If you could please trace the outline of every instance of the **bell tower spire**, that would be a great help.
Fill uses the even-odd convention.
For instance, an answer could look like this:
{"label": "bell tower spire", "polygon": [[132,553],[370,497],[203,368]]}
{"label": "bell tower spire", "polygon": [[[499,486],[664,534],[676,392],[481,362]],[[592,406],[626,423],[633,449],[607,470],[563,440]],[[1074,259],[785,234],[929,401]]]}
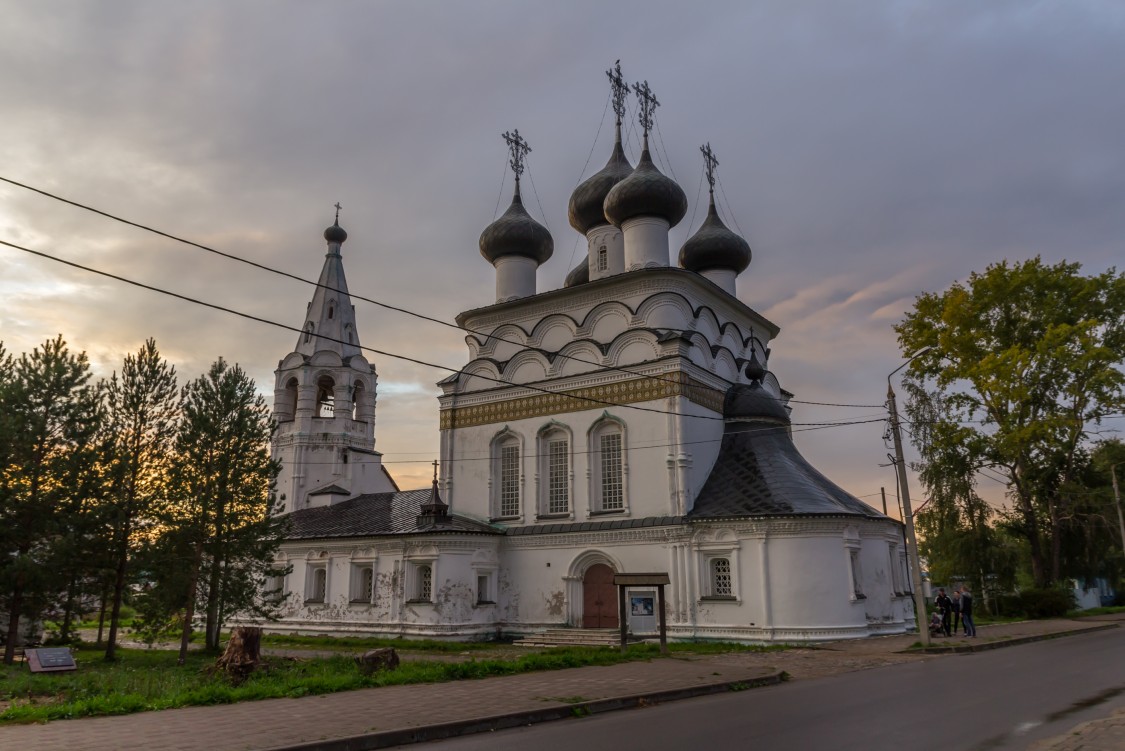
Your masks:
{"label": "bell tower spire", "polygon": [[340,203],[336,203],[335,223],[324,231],[327,253],[295,349],[278,363],[275,385],[274,417],[278,424],[271,447],[272,456],[283,464],[276,488],[286,512],[342,501],[360,494],[397,490],[393,480],[381,466],[381,455],[373,449],[377,376],[374,368],[361,353],[355,314],[343,269],[342,247],[349,235],[339,224]]}

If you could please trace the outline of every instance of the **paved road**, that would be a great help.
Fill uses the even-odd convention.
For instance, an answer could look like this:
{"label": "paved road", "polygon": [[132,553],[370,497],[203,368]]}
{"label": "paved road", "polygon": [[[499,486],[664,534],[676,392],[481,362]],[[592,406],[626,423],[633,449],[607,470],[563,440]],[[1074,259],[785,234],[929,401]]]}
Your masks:
{"label": "paved road", "polygon": [[1037,740],[1063,734],[1083,721],[1104,717],[1125,704],[1125,632],[1117,629],[1101,633],[919,663],[912,663],[762,689],[457,739],[423,746],[427,751],[514,750],[621,751],[631,749],[739,749],[865,751],[906,748],[916,751],[997,751],[1026,748]]}

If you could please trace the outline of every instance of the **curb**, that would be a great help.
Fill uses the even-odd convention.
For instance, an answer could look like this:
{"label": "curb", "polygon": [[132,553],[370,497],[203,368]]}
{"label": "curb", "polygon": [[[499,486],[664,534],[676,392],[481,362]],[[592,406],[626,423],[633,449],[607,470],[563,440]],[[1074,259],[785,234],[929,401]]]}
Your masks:
{"label": "curb", "polygon": [[943,647],[932,647],[903,650],[898,654],[952,654],[980,652],[1059,638],[1103,631],[1120,627],[1116,622],[1105,625],[1017,638],[999,641]]}
{"label": "curb", "polygon": [[613,697],[539,709],[423,726],[384,731],[340,738],[271,747],[262,751],[366,751],[416,743],[435,741],[463,735],[492,731],[619,710],[646,706],[695,697],[778,684],[785,680],[784,670],[767,675],[744,680],[724,681],[648,693]]}

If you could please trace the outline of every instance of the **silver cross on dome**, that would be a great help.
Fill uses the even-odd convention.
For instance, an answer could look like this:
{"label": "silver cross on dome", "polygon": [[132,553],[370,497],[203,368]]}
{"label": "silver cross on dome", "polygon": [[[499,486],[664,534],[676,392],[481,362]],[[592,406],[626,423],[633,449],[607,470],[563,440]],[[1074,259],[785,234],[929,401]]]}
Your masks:
{"label": "silver cross on dome", "polygon": [[655,110],[660,104],[650,88],[646,80],[642,84],[633,84],[633,90],[637,96],[640,107],[639,120],[645,137],[647,137],[653,126],[653,118]]}
{"label": "silver cross on dome", "polygon": [[510,165],[515,177],[517,184],[525,168],[525,159],[531,150],[527,142],[522,138],[517,129],[513,129],[513,131],[503,133],[502,136],[508,146],[510,154]]}

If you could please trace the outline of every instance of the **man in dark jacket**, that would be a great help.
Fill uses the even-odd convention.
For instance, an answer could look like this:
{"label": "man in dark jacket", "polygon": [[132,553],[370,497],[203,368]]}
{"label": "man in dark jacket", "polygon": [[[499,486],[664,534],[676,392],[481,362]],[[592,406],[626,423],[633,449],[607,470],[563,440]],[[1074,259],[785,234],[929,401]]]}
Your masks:
{"label": "man in dark jacket", "polygon": [[937,597],[935,599],[935,607],[941,612],[942,622],[942,629],[947,637],[951,636],[951,621],[952,601],[945,592],[944,588],[939,588]]}
{"label": "man in dark jacket", "polygon": [[973,612],[973,599],[968,584],[961,587],[961,616],[967,637],[977,637],[975,625],[972,618]]}

